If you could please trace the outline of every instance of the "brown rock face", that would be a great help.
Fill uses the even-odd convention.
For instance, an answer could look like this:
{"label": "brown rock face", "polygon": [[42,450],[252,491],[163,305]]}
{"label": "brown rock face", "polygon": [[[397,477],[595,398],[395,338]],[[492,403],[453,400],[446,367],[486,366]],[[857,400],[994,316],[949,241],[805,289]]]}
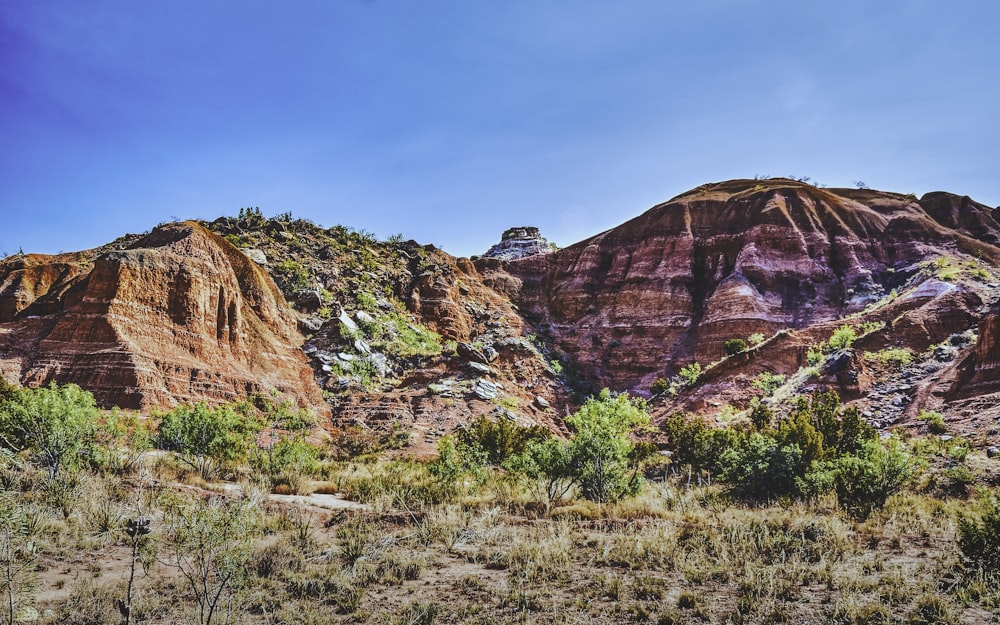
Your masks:
{"label": "brown rock face", "polygon": [[930,194],[923,199],[867,190],[821,189],[789,179],[760,181],[743,180],[704,186],[671,200],[618,227],[550,255],[505,262],[483,258],[476,264],[490,286],[507,293],[524,313],[599,384],[619,389],[647,387],[658,376],[666,377],[691,360],[707,363],[723,357],[725,340],[761,331],[767,337],[780,329],[795,329],[839,319],[873,304],[915,272],[914,263],[948,253],[963,252],[995,261],[1000,253],[992,244],[1000,230],[989,208],[949,194]]}
{"label": "brown rock face", "polygon": [[960,379],[953,392],[960,397],[1000,393],[1000,302],[993,305],[989,311],[979,322],[977,339],[972,356],[966,364],[967,369],[965,379]]}
{"label": "brown rock face", "polygon": [[33,257],[0,263],[0,370],[6,378],[26,384],[75,383],[93,392],[102,405],[141,408],[195,401],[219,402],[244,397],[250,392],[276,390],[289,396],[301,405],[322,408],[322,397],[300,350],[295,318],[269,276],[230,244],[192,221],[160,227],[128,248],[95,257],[94,253],[53,257]]}

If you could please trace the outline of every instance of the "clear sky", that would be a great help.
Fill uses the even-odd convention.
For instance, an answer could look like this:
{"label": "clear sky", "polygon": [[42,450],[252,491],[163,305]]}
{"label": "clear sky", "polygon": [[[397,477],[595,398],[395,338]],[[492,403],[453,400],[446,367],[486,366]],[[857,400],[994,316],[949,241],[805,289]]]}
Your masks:
{"label": "clear sky", "polygon": [[1,0],[0,10],[0,252],[56,252],[88,248],[178,218],[212,218],[257,205],[267,216],[288,211],[328,227],[339,223],[384,237],[397,233],[463,256],[484,252],[509,225],[534,225],[559,245],[567,245],[623,222],[659,202],[705,182],[764,174],[806,176],[830,186],[850,186],[858,179],[875,188],[908,193],[949,190],[991,205],[1000,204],[1000,2],[988,0],[923,1],[575,0],[169,0]]}

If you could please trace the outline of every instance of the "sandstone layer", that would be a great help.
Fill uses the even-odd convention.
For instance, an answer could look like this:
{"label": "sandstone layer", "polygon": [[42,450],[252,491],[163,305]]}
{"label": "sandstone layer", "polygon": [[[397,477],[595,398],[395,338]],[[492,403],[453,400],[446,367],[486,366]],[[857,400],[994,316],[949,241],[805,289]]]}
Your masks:
{"label": "sandstone layer", "polygon": [[819,188],[789,179],[762,180],[740,180],[704,186],[671,200],[618,227],[549,255],[510,260],[480,259],[476,265],[490,285],[508,294],[529,320],[598,385],[622,390],[647,388],[656,377],[668,377],[690,362],[708,363],[723,358],[725,340],[760,333],[769,336],[780,330],[795,330],[842,319],[880,301],[919,270],[918,264],[938,258],[977,257],[996,265],[1000,252],[995,246],[1000,230],[992,209],[955,195],[936,193],[921,198],[867,190]]}
{"label": "sandstone layer", "polygon": [[140,408],[171,406],[181,402],[207,401],[214,403],[244,397],[255,391],[284,393],[299,404],[324,410],[321,395],[302,353],[294,315],[269,276],[226,241],[192,221],[160,227],[124,249],[99,254],[94,251],[53,257],[31,256],[8,259],[0,263],[0,371],[6,379],[34,386],[52,381],[77,384],[93,392],[101,405]]}

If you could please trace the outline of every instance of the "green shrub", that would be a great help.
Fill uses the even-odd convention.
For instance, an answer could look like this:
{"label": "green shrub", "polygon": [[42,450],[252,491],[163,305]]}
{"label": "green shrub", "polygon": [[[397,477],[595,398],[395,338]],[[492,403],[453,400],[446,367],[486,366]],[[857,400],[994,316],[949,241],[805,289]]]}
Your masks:
{"label": "green shrub", "polygon": [[804,477],[808,464],[801,448],[794,444],[782,445],[772,436],[759,432],[753,432],[741,444],[725,450],[719,460],[722,467],[720,479],[728,485],[730,495],[738,499],[754,503],[766,503],[782,497],[797,497],[801,493],[797,480]]}
{"label": "green shrub", "polygon": [[741,338],[732,338],[725,341],[724,345],[725,353],[731,356],[747,350],[747,342]]}
{"label": "green shrub", "polygon": [[76,466],[79,462],[82,451],[93,442],[95,430],[98,424],[99,414],[92,394],[73,384],[62,386],[53,383],[48,386],[35,389],[25,388],[7,390],[0,402],[0,446],[15,452],[29,451],[49,473],[51,478],[55,478],[62,468]]}
{"label": "green shrub", "polygon": [[278,285],[286,295],[296,291],[308,289],[313,287],[312,277],[307,269],[299,263],[290,259],[286,259],[275,263],[272,267],[272,274]]}
{"label": "green shrub", "polygon": [[732,497],[753,503],[764,503],[783,498],[813,499],[835,486],[835,461],[843,456],[860,453],[870,443],[877,443],[877,432],[865,423],[856,409],[842,409],[837,393],[829,392],[798,398],[788,417],[779,422],[776,429],[769,428],[770,414],[761,414],[752,418],[757,431],[731,439],[729,446],[722,451],[718,466],[720,479],[727,484]]}
{"label": "green shrub", "polygon": [[656,379],[650,387],[650,392],[655,396],[659,396],[667,393],[670,388],[670,383],[666,380],[661,377]]}
{"label": "green shrub", "polygon": [[504,418],[493,420],[483,416],[457,431],[456,436],[460,448],[481,453],[489,465],[500,466],[508,459],[524,452],[529,442],[550,437],[549,429],[537,425],[523,426],[511,420]]}
{"label": "green shrub", "polygon": [[876,440],[870,440],[865,442],[854,454],[842,456],[833,463],[834,487],[839,505],[852,517],[862,520],[867,519],[874,511],[883,507],[889,496],[897,492],[909,481],[913,474],[913,466],[910,456],[902,450],[900,445],[894,441],[887,446]]}
{"label": "green shrub", "polygon": [[923,410],[918,414],[918,419],[926,424],[929,432],[933,434],[943,434],[948,431],[944,420],[944,416],[939,412],[930,410]]}
{"label": "green shrub", "polygon": [[835,330],[827,344],[831,350],[849,349],[858,338],[857,332],[853,327],[844,325]]}
{"label": "green shrub", "polygon": [[711,473],[717,473],[721,471],[720,459],[725,451],[741,443],[743,434],[740,430],[729,428],[711,428],[701,418],[681,412],[673,412],[665,418],[660,430],[667,436],[667,446],[671,454],[671,464],[678,468],[687,466],[696,471],[707,471]]}
{"label": "green shrub", "polygon": [[702,373],[702,368],[700,364],[695,362],[681,368],[679,372],[679,375],[682,381],[688,386],[692,386],[696,384]]}
{"label": "green shrub", "polygon": [[865,352],[863,357],[867,360],[879,363],[885,366],[890,366],[895,368],[899,368],[911,363],[914,359],[914,355],[911,349],[905,348],[888,348],[875,352]]}
{"label": "green shrub", "polygon": [[752,333],[747,339],[747,341],[751,347],[755,347],[763,343],[767,339],[763,333]]}
{"label": "green shrub", "polygon": [[966,516],[961,517],[959,521],[959,547],[966,562],[972,566],[978,567],[990,572],[1000,572],[1000,499],[994,494],[984,495],[982,516],[977,520]]}
{"label": "green shrub", "polygon": [[751,386],[762,393],[765,397],[769,397],[786,381],[786,376],[782,374],[776,374],[766,371],[761,373],[752,381]]}

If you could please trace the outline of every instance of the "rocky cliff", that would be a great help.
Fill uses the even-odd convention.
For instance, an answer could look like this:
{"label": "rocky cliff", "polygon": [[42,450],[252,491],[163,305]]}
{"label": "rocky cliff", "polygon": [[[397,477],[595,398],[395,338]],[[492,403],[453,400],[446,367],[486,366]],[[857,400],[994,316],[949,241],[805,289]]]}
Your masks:
{"label": "rocky cliff", "polygon": [[0,261],[0,375],[21,383],[75,382],[94,392],[103,406],[149,407],[201,400],[218,402],[273,388],[332,416],[331,434],[354,427],[385,443],[407,433],[411,451],[431,453],[438,436],[484,414],[564,428],[560,417],[601,386],[650,396],[655,417],[678,409],[726,419],[758,400],[833,387],[881,427],[911,419],[924,407],[981,424],[1000,389],[999,308],[985,314],[1000,295],[1000,225],[994,210],[964,197],[938,192],[919,197],[861,189],[823,189],[789,179],[728,181],[691,190],[609,231],[556,252],[533,227],[512,228],[481,259],[462,259],[413,241],[383,240],[342,227],[324,228],[286,214],[269,220],[255,209],[203,224],[187,222],[124,238],[100,249],[55,256],[20,255]]}
{"label": "rocky cliff", "polygon": [[186,222],[162,227],[120,249],[55,256],[22,256],[2,261],[0,270],[0,370],[8,380],[34,385],[55,381],[78,384],[93,392],[102,405],[141,408],[204,400],[218,402],[243,397],[255,391],[279,391],[303,405],[325,411],[319,390],[299,348],[301,341],[294,316],[270,277],[229,243],[194,222]]}
{"label": "rocky cliff", "polygon": [[[510,260],[482,259],[476,264],[490,285],[508,294],[530,320],[598,384],[620,389],[644,389],[658,377],[669,377],[689,362],[710,363],[725,356],[724,341],[760,333],[768,338],[780,330],[798,330],[846,318],[880,302],[928,262],[939,258],[997,262],[1000,252],[994,244],[1000,231],[992,210],[968,199],[934,193],[922,198],[866,190],[822,189],[790,179],[732,181],[704,186],[677,197],[616,228],[549,255]],[[944,286],[945,291],[968,290],[960,285]]]}

